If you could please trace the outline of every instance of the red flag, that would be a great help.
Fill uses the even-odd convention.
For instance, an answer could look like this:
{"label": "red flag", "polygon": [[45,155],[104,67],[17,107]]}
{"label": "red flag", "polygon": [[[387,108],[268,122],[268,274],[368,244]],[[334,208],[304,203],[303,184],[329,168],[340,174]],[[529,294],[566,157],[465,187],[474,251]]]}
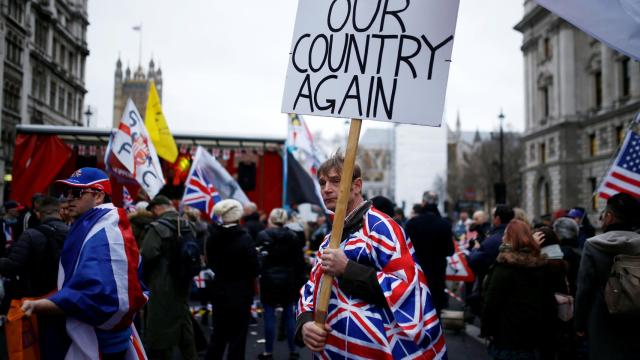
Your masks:
{"label": "red flag", "polygon": [[45,192],[47,188],[53,181],[72,155],[72,150],[61,139],[54,135],[33,135],[19,134],[16,139],[12,168],[12,178],[10,198],[22,203],[30,203],[31,196],[37,192]]}

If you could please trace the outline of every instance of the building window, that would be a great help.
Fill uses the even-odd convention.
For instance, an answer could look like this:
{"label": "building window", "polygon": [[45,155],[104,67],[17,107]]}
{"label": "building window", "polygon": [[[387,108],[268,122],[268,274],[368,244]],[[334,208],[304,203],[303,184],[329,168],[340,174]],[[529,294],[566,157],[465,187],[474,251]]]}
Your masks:
{"label": "building window", "polygon": [[604,150],[609,148],[609,132],[607,128],[603,128],[599,130],[599,142],[600,148]]}
{"label": "building window", "polygon": [[59,55],[58,64],[63,68],[65,68],[66,56],[66,49],[64,45],[60,44]]}
{"label": "building window", "polygon": [[624,139],[625,133],[625,129],[623,125],[620,125],[615,128],[616,134],[616,145],[620,147]]}
{"label": "building window", "polygon": [[549,141],[549,158],[555,158],[556,154],[556,149],[555,138],[550,138]]}
{"label": "building window", "polygon": [[630,69],[630,60],[627,56],[621,60],[620,66],[621,68],[621,87],[622,85],[621,93],[623,98],[629,97],[630,93],[631,80]]}
{"label": "building window", "polygon": [[590,156],[595,156],[597,151],[597,146],[596,135],[597,134],[593,133],[589,135],[589,152]]}
{"label": "building window", "polygon": [[71,92],[68,92],[67,97],[67,103],[66,114],[71,120],[73,117],[73,113],[72,115],[73,107],[73,103],[74,101],[73,96]]}
{"label": "building window", "polygon": [[546,124],[546,120],[549,116],[550,112],[549,95],[549,86],[545,86],[540,89],[541,91],[541,96],[543,115],[543,125]]}
{"label": "building window", "polygon": [[46,90],[46,74],[42,68],[37,67],[32,70],[32,90],[31,92],[32,96],[40,100],[45,100]]}
{"label": "building window", "polygon": [[58,105],[57,109],[60,113],[64,113],[65,99],[65,90],[63,86],[61,85],[59,86],[58,97]]}
{"label": "building window", "polygon": [[550,60],[552,56],[552,47],[551,43],[550,38],[546,37],[543,41],[543,48],[544,60]]}
{"label": "building window", "polygon": [[58,42],[57,39],[54,38],[52,44],[52,53],[51,57],[53,61],[56,61],[57,57],[58,46]]}
{"label": "building window", "polygon": [[24,11],[26,1],[22,0],[9,0],[8,5],[8,15],[17,22],[21,24],[22,24],[23,21]]}
{"label": "building window", "polygon": [[3,86],[3,96],[4,108],[16,112],[20,112],[20,100],[21,90],[20,81],[17,79],[9,78],[5,78]]}
{"label": "building window", "polygon": [[546,145],[545,143],[541,143],[540,146],[540,162],[541,164],[545,164],[547,160]]}
{"label": "building window", "polygon": [[541,189],[540,198],[540,207],[541,215],[551,214],[551,193],[549,184],[546,180],[542,185],[541,183],[540,191]]}
{"label": "building window", "polygon": [[55,105],[57,94],[57,85],[55,81],[53,80],[51,80],[50,85],[49,104],[49,106],[50,108],[55,110]]}
{"label": "building window", "polygon": [[590,177],[589,180],[588,178],[591,191],[591,210],[597,210],[597,196],[595,193],[597,190],[597,179],[594,177]]}
{"label": "building window", "polygon": [[530,145],[529,154],[529,158],[531,163],[534,163],[536,159],[535,149],[535,145],[533,144]]}
{"label": "building window", "polygon": [[69,67],[69,71],[72,75],[76,75],[77,71],[76,70],[76,56],[74,56],[73,52],[69,51],[69,60],[70,58]]}
{"label": "building window", "polygon": [[45,21],[36,16],[35,23],[35,44],[37,48],[41,51],[46,53],[47,51],[48,27]]}
{"label": "building window", "polygon": [[5,39],[6,47],[6,59],[15,65],[19,66],[21,65],[22,53],[23,49],[22,48],[23,42],[18,35],[10,31],[6,34],[6,41]]}
{"label": "building window", "polygon": [[603,98],[602,79],[602,73],[601,71],[597,71],[594,75],[594,80],[595,102],[595,106],[599,109],[602,105]]}

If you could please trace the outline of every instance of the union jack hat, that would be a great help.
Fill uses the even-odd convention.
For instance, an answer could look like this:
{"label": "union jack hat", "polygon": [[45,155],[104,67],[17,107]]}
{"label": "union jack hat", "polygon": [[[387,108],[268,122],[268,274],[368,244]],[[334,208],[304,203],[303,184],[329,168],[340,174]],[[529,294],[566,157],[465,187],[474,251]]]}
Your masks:
{"label": "union jack hat", "polygon": [[100,169],[88,167],[77,169],[68,179],[61,180],[57,180],[56,183],[61,183],[72,187],[93,189],[101,191],[111,196],[111,185],[107,174]]}

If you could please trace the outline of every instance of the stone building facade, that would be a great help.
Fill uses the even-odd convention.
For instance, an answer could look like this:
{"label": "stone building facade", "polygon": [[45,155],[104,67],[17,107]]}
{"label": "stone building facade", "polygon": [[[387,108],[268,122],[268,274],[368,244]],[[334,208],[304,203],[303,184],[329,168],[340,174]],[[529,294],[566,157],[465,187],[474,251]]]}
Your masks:
{"label": "stone building facade", "polygon": [[514,27],[523,34],[522,50],[524,59],[526,125],[523,139],[526,153],[525,165],[522,169],[524,181],[524,209],[535,217],[551,213],[557,209],[581,206],[587,209],[590,216],[596,217],[604,202],[592,196],[609,165],[624,136],[628,124],[640,109],[640,63],[616,52],[530,0],[524,2],[525,12],[523,19]]}
{"label": "stone building facade", "polygon": [[85,87],[85,62],[89,53],[86,38],[88,24],[87,0],[0,0],[0,55],[2,59],[0,66],[0,79],[3,85],[3,93],[0,99],[1,125],[0,177],[2,190],[0,196],[4,194],[4,182],[9,180],[4,174],[11,174],[11,164],[17,124],[37,124],[82,126],[83,121],[84,97],[87,91]]}
{"label": "stone building facade", "polygon": [[369,199],[379,195],[392,199],[394,198],[393,177],[391,173],[391,168],[393,141],[394,134],[392,128],[368,128],[364,134],[358,148],[357,161],[362,170],[363,188],[364,195]]}
{"label": "stone building facade", "polygon": [[162,89],[163,84],[161,67],[156,70],[153,58],[149,63],[149,67],[146,75],[141,65],[139,64],[133,75],[128,65],[123,74],[122,63],[119,58],[116,63],[116,68],[114,76],[114,97],[113,120],[113,127],[117,128],[121,118],[128,99],[131,98],[143,118],[145,116],[146,106],[149,90],[150,81],[154,80],[159,97],[162,99]]}

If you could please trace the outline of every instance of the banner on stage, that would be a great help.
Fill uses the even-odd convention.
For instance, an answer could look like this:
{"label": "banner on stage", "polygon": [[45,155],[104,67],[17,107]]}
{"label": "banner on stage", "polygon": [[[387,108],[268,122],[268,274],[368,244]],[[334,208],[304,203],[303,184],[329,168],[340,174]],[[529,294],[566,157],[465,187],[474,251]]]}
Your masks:
{"label": "banner on stage", "polygon": [[441,123],[458,9],[459,0],[376,0],[368,1],[346,0],[299,0],[281,112],[336,117],[366,119],[402,123],[437,126]]}

